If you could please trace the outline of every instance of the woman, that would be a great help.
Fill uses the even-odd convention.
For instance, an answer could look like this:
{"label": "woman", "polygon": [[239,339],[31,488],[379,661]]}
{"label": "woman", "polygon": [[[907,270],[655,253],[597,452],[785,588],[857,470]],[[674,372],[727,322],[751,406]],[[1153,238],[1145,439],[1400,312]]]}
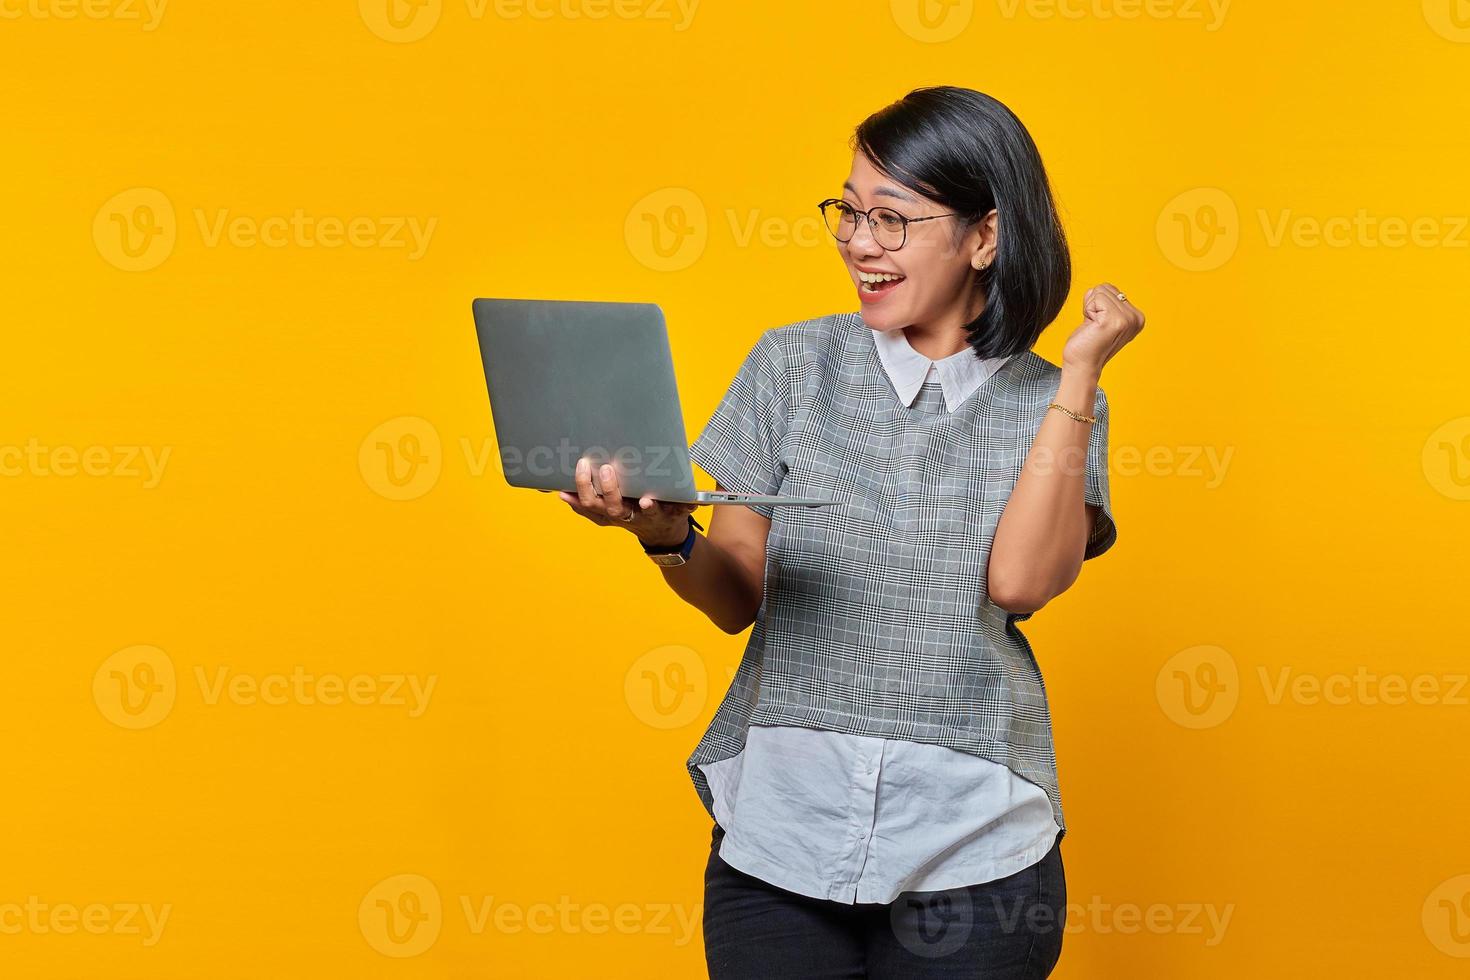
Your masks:
{"label": "woman", "polygon": [[1108,403],[1099,383],[1103,366],[1143,328],[1144,316],[1110,283],[1091,288],[1058,367],[1030,351],[1069,293],[1070,259],[1040,157],[1022,123],[1001,102],[966,88],[917,89],[859,125],[843,196],[820,204],[860,301],[860,313],[835,314],[768,330],[758,339],[690,454],[723,488],[746,493],[829,496],[844,503],[825,507],[719,506],[704,537],[686,505],[621,498],[613,469],[603,468],[598,496],[585,459],[578,466],[577,494],[560,494],[579,515],[637,534],[676,592],[732,635],[754,625],[739,671],[688,765],[695,788],[714,821],[705,881],[704,930],[708,967],[714,980],[782,977],[1045,978],[1060,956],[1065,917],[1065,883],[1059,847],[1064,831],[1046,696],[1036,659],[1017,625],[1072,585],[1085,561],[1116,540],[1106,470]]}

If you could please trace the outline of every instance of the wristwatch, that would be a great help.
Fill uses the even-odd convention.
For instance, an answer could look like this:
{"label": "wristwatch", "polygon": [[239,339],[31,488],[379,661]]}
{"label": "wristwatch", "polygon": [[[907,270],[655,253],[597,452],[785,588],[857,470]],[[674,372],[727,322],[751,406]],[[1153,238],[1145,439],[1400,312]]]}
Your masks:
{"label": "wristwatch", "polygon": [[695,528],[703,529],[690,514],[689,519],[689,530],[684,540],[681,544],[673,546],[644,546],[644,551],[655,564],[668,567],[681,565],[686,563],[692,551],[696,537]]}

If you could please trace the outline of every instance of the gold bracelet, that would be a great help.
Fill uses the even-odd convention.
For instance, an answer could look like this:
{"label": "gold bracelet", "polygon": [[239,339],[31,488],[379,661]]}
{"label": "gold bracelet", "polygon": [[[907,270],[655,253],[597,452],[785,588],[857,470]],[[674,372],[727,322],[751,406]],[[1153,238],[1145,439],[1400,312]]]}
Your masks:
{"label": "gold bracelet", "polygon": [[1076,421],[1090,423],[1096,423],[1097,419],[1092,416],[1086,416],[1075,413],[1056,402],[1051,402],[1048,409],[1053,408],[1059,410]]}

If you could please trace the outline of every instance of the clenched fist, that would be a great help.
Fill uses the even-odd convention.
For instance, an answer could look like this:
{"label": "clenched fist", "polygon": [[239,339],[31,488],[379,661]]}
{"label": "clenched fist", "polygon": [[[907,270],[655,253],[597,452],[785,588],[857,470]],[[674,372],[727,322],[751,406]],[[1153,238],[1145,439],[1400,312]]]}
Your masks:
{"label": "clenched fist", "polygon": [[1088,290],[1084,296],[1083,308],[1084,322],[1074,331],[1065,344],[1062,357],[1063,366],[1098,375],[1109,360],[1143,329],[1145,315],[1113,284],[1104,282]]}

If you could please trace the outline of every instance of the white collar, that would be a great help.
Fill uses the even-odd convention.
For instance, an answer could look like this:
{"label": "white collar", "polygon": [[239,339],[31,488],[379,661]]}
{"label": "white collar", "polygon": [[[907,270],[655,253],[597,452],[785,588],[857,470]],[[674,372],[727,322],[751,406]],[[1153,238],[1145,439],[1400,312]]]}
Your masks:
{"label": "white collar", "polygon": [[914,349],[909,342],[902,328],[886,331],[870,328],[880,360],[903,404],[911,407],[921,386],[933,372],[937,372],[947,410],[953,412],[985,381],[1004,365],[1008,357],[978,359],[970,346],[935,362]]}

